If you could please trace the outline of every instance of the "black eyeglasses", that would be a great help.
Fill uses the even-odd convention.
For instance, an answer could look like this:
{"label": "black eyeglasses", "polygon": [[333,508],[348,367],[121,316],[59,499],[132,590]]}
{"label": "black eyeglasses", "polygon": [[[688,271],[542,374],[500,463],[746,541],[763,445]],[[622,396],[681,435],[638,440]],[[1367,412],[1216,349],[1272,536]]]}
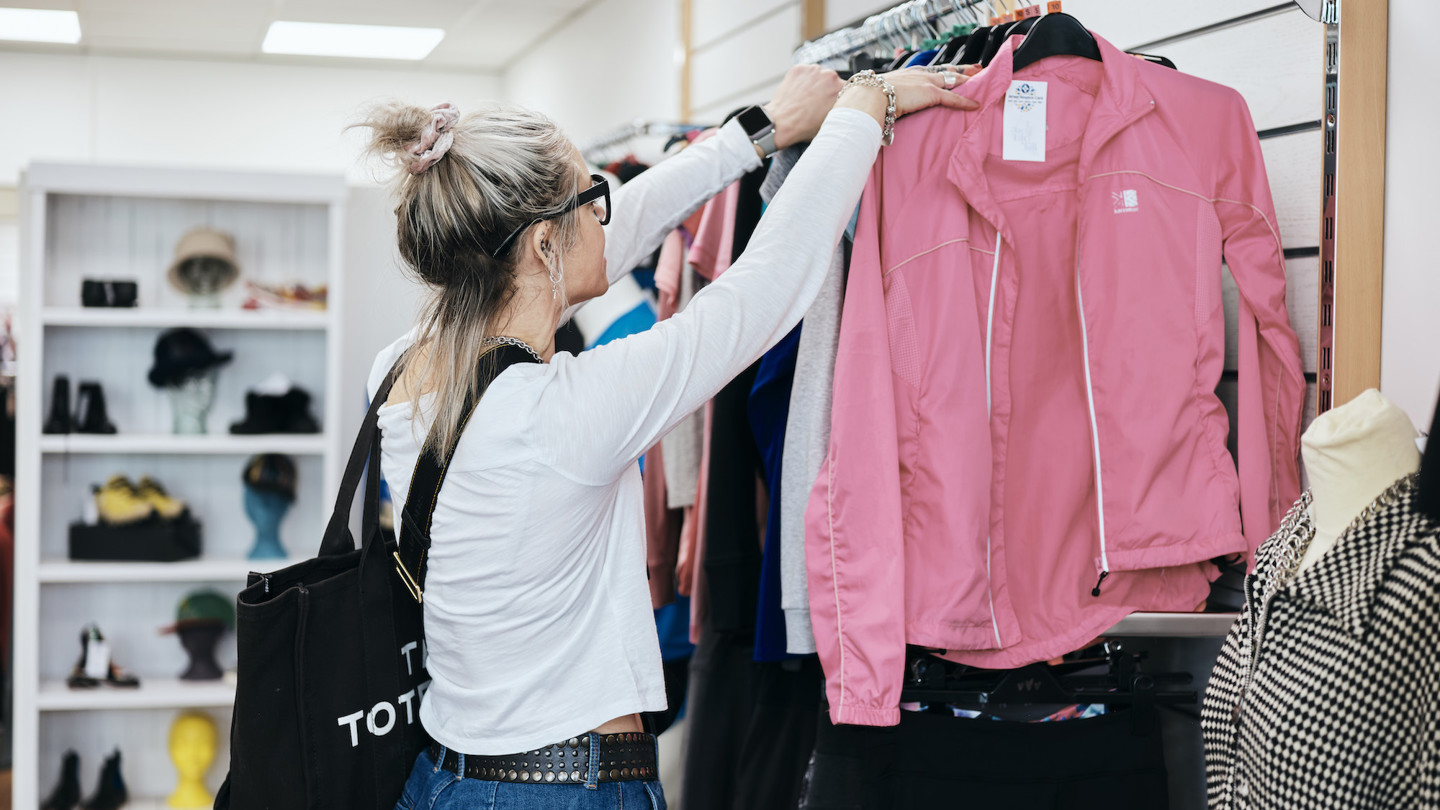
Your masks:
{"label": "black eyeglasses", "polygon": [[592,186],[573,197],[564,207],[552,214],[531,220],[509,234],[491,253],[492,257],[499,258],[504,255],[519,235],[531,226],[542,221],[561,216],[585,205],[599,202],[600,208],[598,214],[601,226],[609,225],[611,210],[608,180],[600,175],[591,175]]}

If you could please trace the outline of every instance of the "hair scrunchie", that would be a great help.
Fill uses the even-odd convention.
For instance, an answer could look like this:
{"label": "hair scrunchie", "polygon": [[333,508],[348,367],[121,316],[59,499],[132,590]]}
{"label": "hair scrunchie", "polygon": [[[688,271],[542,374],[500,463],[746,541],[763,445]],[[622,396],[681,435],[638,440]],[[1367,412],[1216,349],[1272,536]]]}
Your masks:
{"label": "hair scrunchie", "polygon": [[460,113],[452,104],[446,102],[435,105],[431,110],[431,119],[418,140],[408,151],[417,158],[410,166],[409,171],[412,175],[419,175],[436,163],[447,153],[453,142],[453,133],[451,129],[458,120]]}

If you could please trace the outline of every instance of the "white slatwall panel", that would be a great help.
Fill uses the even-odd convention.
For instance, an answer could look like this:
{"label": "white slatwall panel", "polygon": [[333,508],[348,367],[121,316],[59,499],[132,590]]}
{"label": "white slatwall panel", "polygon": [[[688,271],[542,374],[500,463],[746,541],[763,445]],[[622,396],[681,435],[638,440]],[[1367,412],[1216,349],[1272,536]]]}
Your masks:
{"label": "white slatwall panel", "polygon": [[1323,176],[1322,132],[1314,131],[1266,139],[1261,143],[1283,243],[1286,248],[1314,247],[1319,244],[1321,195]]}
{"label": "white slatwall panel", "polygon": [[235,235],[241,279],[221,296],[226,309],[240,306],[245,297],[244,278],[272,284],[302,283],[323,284],[328,276],[328,220],[325,206],[217,201],[53,195],[47,212],[53,225],[48,232],[45,302],[50,307],[77,307],[83,278],[131,279],[138,280],[141,306],[187,308],[187,298],[165,280],[179,238],[193,226],[209,226]]}
{"label": "white slatwall panel", "polygon": [[1285,13],[1167,45],[1154,50],[1170,58],[1185,72],[1232,87],[1245,97],[1259,130],[1321,119],[1323,105],[1323,28],[1296,8]]}
{"label": "white slatwall panel", "polygon": [[719,39],[730,36],[744,35],[744,29],[754,25],[765,15],[774,13],[783,6],[799,6],[799,0],[692,0],[692,49],[702,49]]}
{"label": "white slatwall panel", "polygon": [[791,65],[793,51],[800,43],[802,13],[799,5],[792,4],[780,12],[762,19],[743,30],[693,54],[691,61],[691,93],[692,109],[710,108],[761,87],[778,82]]}

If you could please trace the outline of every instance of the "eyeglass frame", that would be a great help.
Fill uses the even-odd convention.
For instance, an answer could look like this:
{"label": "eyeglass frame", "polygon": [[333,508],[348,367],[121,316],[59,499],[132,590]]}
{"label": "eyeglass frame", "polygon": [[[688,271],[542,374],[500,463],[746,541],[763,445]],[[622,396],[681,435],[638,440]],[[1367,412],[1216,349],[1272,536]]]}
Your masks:
{"label": "eyeglass frame", "polygon": [[612,213],[610,192],[608,180],[600,174],[591,174],[592,186],[578,193],[557,212],[533,219],[513,231],[491,252],[491,256],[497,259],[503,256],[521,233],[530,227],[540,222],[559,217],[602,198],[605,200],[604,216],[600,223],[603,227],[610,222]]}

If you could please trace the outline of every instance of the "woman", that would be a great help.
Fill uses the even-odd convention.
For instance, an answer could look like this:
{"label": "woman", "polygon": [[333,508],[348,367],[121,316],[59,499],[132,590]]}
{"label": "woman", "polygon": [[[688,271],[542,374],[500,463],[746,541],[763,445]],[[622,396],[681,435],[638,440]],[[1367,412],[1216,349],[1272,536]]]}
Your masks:
{"label": "woman", "polygon": [[[647,331],[576,356],[553,353],[553,334],[569,307],[602,294],[706,200],[761,163],[759,153],[736,122],[616,192],[614,222],[605,230],[609,192],[596,187],[579,151],[543,115],[500,106],[462,117],[447,103],[430,110],[394,104],[371,113],[372,149],[401,167],[398,238],[401,256],[433,293],[418,328],[380,353],[371,372],[371,393],[398,359],[402,370],[381,414],[383,473],[396,493],[407,492],[420,448],[432,430],[443,446],[456,434],[464,394],[474,386],[479,355],[500,342],[527,348],[538,362],[509,366],[489,386],[459,442],[434,513],[424,606],[431,684],[419,714],[436,745],[419,757],[398,808],[665,807],[654,769],[654,738],[643,734],[639,713],[666,708],[662,668],[646,580],[642,486],[636,461],[645,451],[795,326],[815,296],[880,145],[888,97],[881,84],[892,86],[897,116],[935,105],[971,110],[974,103],[949,91],[964,78],[951,71],[906,70],[845,84],[831,71],[805,66],[790,70],[767,109],[776,123],[776,147],[814,140],[761,221],[743,256],[678,315]],[[613,764],[619,756],[633,766],[599,772],[597,759]]]}

